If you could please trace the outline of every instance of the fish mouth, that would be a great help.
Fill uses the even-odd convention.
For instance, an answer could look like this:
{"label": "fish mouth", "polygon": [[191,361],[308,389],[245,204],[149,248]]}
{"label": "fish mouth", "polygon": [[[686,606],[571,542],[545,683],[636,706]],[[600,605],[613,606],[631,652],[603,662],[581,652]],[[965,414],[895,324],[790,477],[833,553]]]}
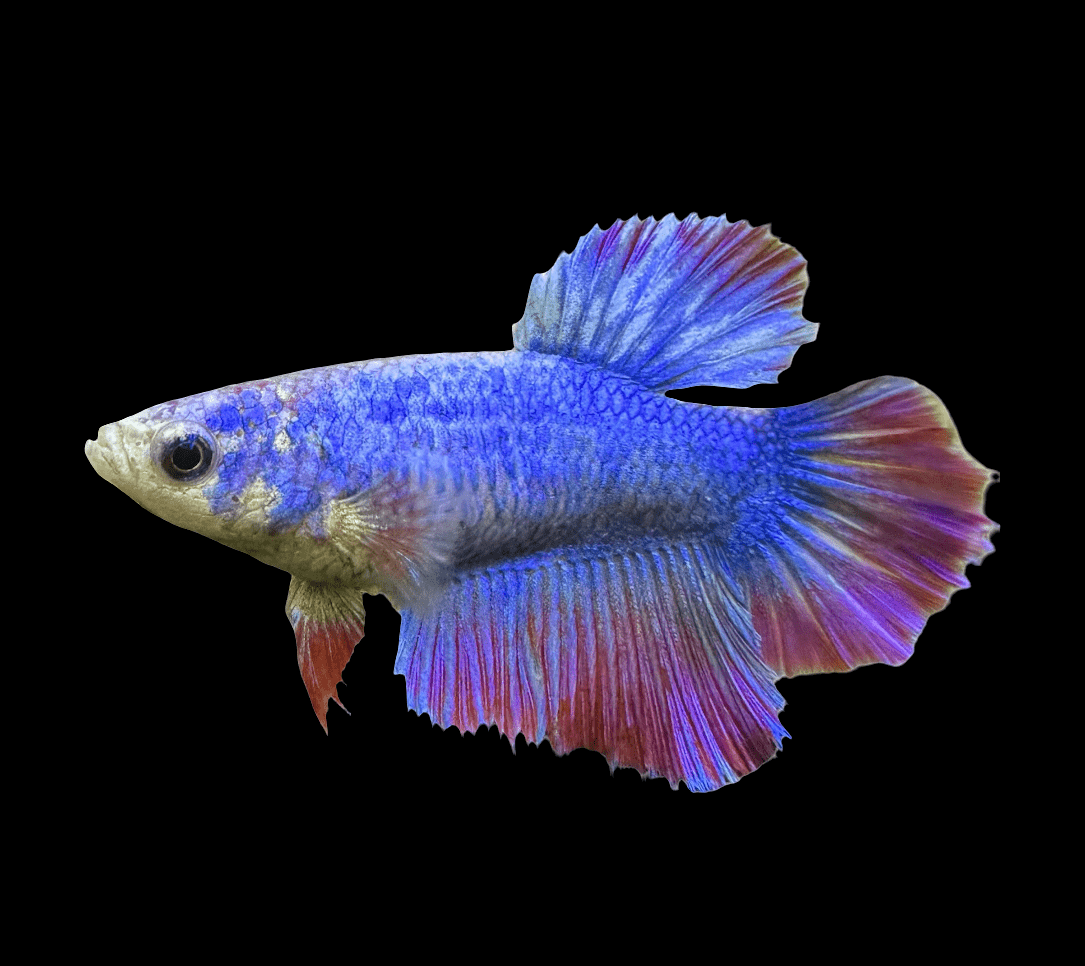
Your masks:
{"label": "fish mouth", "polygon": [[109,482],[116,484],[123,478],[131,475],[132,469],[125,438],[128,433],[123,421],[101,427],[96,440],[88,440],[85,445],[85,454],[97,473]]}

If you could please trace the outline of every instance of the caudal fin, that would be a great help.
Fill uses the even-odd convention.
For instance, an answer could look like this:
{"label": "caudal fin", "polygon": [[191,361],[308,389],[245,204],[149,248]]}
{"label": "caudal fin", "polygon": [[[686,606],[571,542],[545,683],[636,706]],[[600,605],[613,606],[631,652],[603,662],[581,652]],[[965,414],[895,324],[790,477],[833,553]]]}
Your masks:
{"label": "caudal fin", "polygon": [[909,379],[882,376],[810,403],[775,412],[777,434],[784,444],[784,497],[777,512],[774,538],[755,547],[746,591],[765,662],[783,676],[850,669],[870,663],[900,664],[908,659],[928,617],[945,607],[952,592],[969,585],[963,573],[968,563],[977,564],[994,549],[989,539],[998,527],[984,515],[984,491],[997,476],[966,453],[944,405],[933,393]]}

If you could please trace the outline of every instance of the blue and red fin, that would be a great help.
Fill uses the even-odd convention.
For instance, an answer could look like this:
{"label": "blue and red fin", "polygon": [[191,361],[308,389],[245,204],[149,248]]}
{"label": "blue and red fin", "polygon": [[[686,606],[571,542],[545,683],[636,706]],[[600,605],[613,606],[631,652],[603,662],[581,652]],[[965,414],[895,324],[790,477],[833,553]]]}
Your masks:
{"label": "blue and red fin", "polygon": [[901,664],[911,656],[917,638],[929,616],[945,607],[951,594],[967,585],[965,566],[979,563],[994,549],[990,538],[998,527],[984,515],[984,494],[996,475],[972,458],[963,448],[948,411],[933,393],[909,379],[881,376],[810,403],[773,411],[772,419],[780,444],[780,497],[770,507],[771,523],[754,545],[729,547],[728,558],[742,574],[764,660],[784,676],[849,669],[872,663]]}
{"label": "blue and red fin", "polygon": [[712,790],[744,776],[775,755],[786,733],[777,719],[784,702],[772,684],[776,674],[761,661],[749,613],[716,550],[707,544],[647,547],[619,552],[529,558],[455,577],[435,610],[426,616],[405,609],[395,670],[406,677],[407,704],[439,725],[471,732],[481,725],[495,725],[513,740],[518,732],[534,743],[547,738],[559,755],[583,746],[603,753],[611,767],[629,766],[648,776],[665,776],[675,788],[681,779],[694,791]]}
{"label": "blue and red fin", "polygon": [[581,239],[572,254],[562,253],[549,271],[533,278],[523,317],[513,328],[515,348],[560,355],[621,372],[647,388],[666,390],[702,385],[742,388],[758,383],[775,383],[800,345],[815,340],[817,326],[803,318],[801,308],[807,283],[806,262],[799,253],[772,236],[767,226],[753,227],[746,222],[730,223],[723,216],[700,219],[694,214],[680,222],[671,214],[657,222],[654,218],[619,221],[603,232],[598,226]]}
{"label": "blue and red fin", "polygon": [[387,474],[365,489],[325,503],[319,516],[308,523],[316,540],[329,544],[329,558],[365,585],[353,588],[292,577],[286,610],[296,635],[299,667],[315,711],[326,732],[328,700],[333,700],[346,710],[335,691],[353,651],[364,635],[363,592],[382,593],[397,607],[409,605],[426,612],[447,580],[448,559],[458,533],[464,493],[446,484],[450,476],[446,460],[437,457],[424,464],[416,463],[401,473]]}
{"label": "blue and red fin", "polygon": [[328,700],[334,700],[346,711],[337,694],[337,685],[356,645],[364,635],[365,614],[362,591],[306,581],[292,575],[286,610],[296,636],[299,668],[316,714],[326,733]]}

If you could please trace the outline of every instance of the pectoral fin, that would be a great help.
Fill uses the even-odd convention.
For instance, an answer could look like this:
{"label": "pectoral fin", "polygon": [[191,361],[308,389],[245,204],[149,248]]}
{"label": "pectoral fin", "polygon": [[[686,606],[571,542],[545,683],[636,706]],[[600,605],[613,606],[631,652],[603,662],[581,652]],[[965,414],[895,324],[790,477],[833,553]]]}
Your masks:
{"label": "pectoral fin", "polygon": [[286,608],[286,613],[295,631],[299,667],[315,712],[326,733],[328,700],[334,700],[346,711],[335,690],[354,649],[364,635],[365,614],[362,591],[307,581],[292,576]]}

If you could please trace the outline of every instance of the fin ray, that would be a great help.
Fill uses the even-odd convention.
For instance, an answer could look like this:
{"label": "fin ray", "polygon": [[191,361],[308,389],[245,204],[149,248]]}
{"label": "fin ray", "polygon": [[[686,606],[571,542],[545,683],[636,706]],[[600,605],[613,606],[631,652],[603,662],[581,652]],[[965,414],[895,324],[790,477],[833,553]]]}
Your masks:
{"label": "fin ray", "polygon": [[629,766],[649,775],[663,775],[675,786],[683,779],[692,790],[710,790],[750,772],[775,754],[785,733],[777,718],[784,702],[771,683],[775,674],[760,661],[756,636],[737,583],[723,575],[718,552],[709,545],[641,548],[589,556],[562,555],[458,576],[447,588],[445,600],[427,617],[405,610],[395,672],[406,675],[409,706],[441,726],[470,731],[483,724],[496,726],[510,738],[521,732],[532,743],[548,738],[559,755],[583,746],[602,752],[612,767]]}
{"label": "fin ray", "polygon": [[884,377],[861,383],[823,399],[775,412],[776,428],[786,440],[782,498],[774,508],[776,520],[772,538],[758,541],[756,547],[731,547],[728,554],[752,561],[743,578],[766,662],[784,676],[849,669],[868,663],[900,664],[909,658],[928,617],[945,606],[951,594],[968,585],[965,566],[978,563],[994,549],[989,539],[998,527],[983,514],[984,493],[995,476],[966,453],[944,406],[932,392],[906,378]]}
{"label": "fin ray", "polygon": [[292,576],[285,610],[295,631],[299,668],[315,712],[326,733],[328,700],[333,700],[347,711],[337,693],[337,685],[342,682],[342,674],[356,646],[364,636],[365,615],[362,592],[308,581]]}
{"label": "fin ray", "polygon": [[633,218],[602,231],[597,226],[580,239],[572,254],[561,254],[549,272],[533,277],[523,317],[513,328],[515,348],[567,356],[624,373],[649,388],[664,390],[699,385],[746,387],[759,382],[777,382],[778,373],[788,367],[798,346],[815,339],[817,326],[802,317],[801,308],[807,282],[804,259],[770,234],[768,228],[691,215],[679,223],[672,213],[661,220]]}

